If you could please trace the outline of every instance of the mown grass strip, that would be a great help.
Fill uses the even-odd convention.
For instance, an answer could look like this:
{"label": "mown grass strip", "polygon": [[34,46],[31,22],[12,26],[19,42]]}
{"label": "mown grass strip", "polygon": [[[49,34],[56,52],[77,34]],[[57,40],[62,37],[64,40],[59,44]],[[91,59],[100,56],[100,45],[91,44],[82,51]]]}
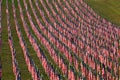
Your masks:
{"label": "mown grass strip", "polygon": [[0,54],[2,65],[2,80],[9,80],[7,79],[11,80],[14,80],[15,79],[12,69],[12,56],[11,55],[9,46],[8,42],[8,38],[7,23],[6,8],[6,2],[7,1],[3,0],[1,5],[2,7],[2,19],[1,23],[2,27],[2,46]]}

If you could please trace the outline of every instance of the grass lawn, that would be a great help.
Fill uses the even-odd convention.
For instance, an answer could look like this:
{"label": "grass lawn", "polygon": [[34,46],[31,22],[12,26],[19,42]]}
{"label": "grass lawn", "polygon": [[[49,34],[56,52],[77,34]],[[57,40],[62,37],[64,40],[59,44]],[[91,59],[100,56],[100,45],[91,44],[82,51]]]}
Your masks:
{"label": "grass lawn", "polygon": [[[7,23],[6,8],[6,1],[4,0],[3,1],[1,5],[2,9],[2,19],[1,23],[2,27],[2,46],[1,50],[2,50],[0,53],[2,65],[2,70],[3,68],[2,73],[2,80],[14,80],[14,75],[12,69],[12,65],[11,61],[12,63],[12,59],[9,46],[8,42],[8,38]],[[11,64],[9,64],[10,62]]]}
{"label": "grass lawn", "polygon": [[119,25],[120,27],[120,0],[87,0],[84,2],[86,2],[93,8],[96,13],[108,20],[115,24]]}

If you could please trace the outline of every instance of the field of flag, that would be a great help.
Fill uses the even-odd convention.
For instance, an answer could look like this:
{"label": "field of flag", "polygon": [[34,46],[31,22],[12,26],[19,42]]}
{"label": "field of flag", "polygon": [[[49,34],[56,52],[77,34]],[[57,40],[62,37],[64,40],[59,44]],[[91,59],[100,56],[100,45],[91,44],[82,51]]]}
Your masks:
{"label": "field of flag", "polygon": [[0,57],[0,77],[2,77],[2,80],[119,80],[120,78],[120,27],[108,21],[97,14],[84,0],[0,0]]}

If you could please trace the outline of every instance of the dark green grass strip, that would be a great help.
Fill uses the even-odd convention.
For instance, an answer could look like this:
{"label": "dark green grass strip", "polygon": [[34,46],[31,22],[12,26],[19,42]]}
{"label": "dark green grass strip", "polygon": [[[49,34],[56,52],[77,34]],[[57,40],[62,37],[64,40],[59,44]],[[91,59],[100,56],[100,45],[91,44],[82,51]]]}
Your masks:
{"label": "dark green grass strip", "polygon": [[7,1],[3,0],[1,7],[2,5],[2,23],[1,21],[2,27],[2,46],[0,54],[2,65],[2,80],[14,80],[15,79],[12,69],[12,59],[9,46],[8,42],[8,38],[7,23],[6,8],[6,2]]}
{"label": "dark green grass strip", "polygon": [[9,8],[10,16],[11,30],[13,38],[14,46],[14,47],[16,50],[16,58],[18,62],[18,65],[20,69],[21,75],[22,80],[32,80],[31,75],[28,70],[27,67],[24,57],[22,49],[19,43],[19,41],[16,30],[15,25],[13,14],[12,7],[12,0],[9,0],[9,4],[8,2],[9,7],[7,8]]}

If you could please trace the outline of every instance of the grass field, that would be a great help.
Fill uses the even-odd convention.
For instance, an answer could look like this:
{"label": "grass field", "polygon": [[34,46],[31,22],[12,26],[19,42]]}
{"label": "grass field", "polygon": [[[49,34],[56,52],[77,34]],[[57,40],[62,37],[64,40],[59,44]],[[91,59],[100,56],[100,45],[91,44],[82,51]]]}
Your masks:
{"label": "grass field", "polygon": [[[14,80],[15,78],[12,69],[12,58],[10,50],[10,47],[8,43],[8,27],[7,22],[6,5],[7,5],[6,2],[7,0],[3,0],[2,5],[2,23],[1,21],[2,29],[2,46],[0,54],[0,56],[2,64],[2,70],[3,68],[2,75],[2,80]],[[91,6],[97,14],[110,21],[115,24],[120,26],[120,0],[85,0],[85,2]],[[20,68],[21,76],[22,80],[32,80],[31,74],[29,72],[26,65],[23,53],[22,48],[20,45],[18,36],[15,28],[16,28],[15,24],[14,19],[12,4],[12,0],[8,0],[8,9],[10,15],[10,19],[11,33],[12,34],[14,47],[16,51],[16,58],[18,62],[19,65],[17,66]],[[49,76],[45,71],[44,67],[42,65],[42,61],[40,61],[28,37],[26,37],[27,35],[23,26],[23,24],[22,20],[20,16],[20,9],[19,9],[17,0],[14,0],[16,10],[16,14],[21,33],[25,40],[26,45],[27,43],[27,48],[29,52],[31,58],[34,60],[35,64],[40,71],[41,71],[40,74],[41,75],[43,76],[43,80],[50,80],[49,77]],[[27,12],[24,5],[23,0],[20,0],[20,4],[23,10],[23,15],[30,31],[32,35],[36,40],[36,43],[38,43],[40,47],[47,59],[47,61],[53,65],[54,70],[56,70],[56,73],[60,74],[64,78],[61,80],[65,80],[63,79],[66,78],[66,75],[65,78],[61,69],[51,56],[48,49],[46,47],[39,39],[36,35],[34,31],[35,30],[32,30],[30,22],[26,13]],[[69,66],[70,65],[71,67],[70,69],[74,68],[74,65],[70,64],[70,62],[69,61],[62,52],[57,49],[59,48],[55,48],[53,47],[53,49],[57,52],[58,50],[58,53],[56,54],[60,55],[61,59],[62,57],[64,61],[62,62],[68,63],[65,65]],[[26,2],[28,6],[28,10],[30,14],[32,17],[33,23],[37,26],[35,27],[40,27],[39,26],[30,6],[29,0],[26,0]],[[35,4],[35,0],[31,0],[35,10],[38,12],[37,15],[41,23],[44,24],[45,22],[42,17],[38,10],[36,5]],[[46,18],[47,18],[50,23],[51,25],[52,23],[49,18],[46,11],[45,11],[43,6],[40,1],[41,0],[38,0],[38,3],[44,13]],[[43,34],[42,30],[39,28],[40,34]],[[47,34],[46,36],[44,32],[44,34],[43,36],[47,38],[49,41]],[[56,44],[50,43],[52,47]],[[73,57],[73,54],[71,50],[70,53]],[[87,68],[89,68],[89,65],[87,65]],[[46,0],[43,2],[46,3]],[[70,50],[69,48],[68,46],[68,50]],[[48,6],[47,4],[44,5]],[[76,74],[78,75],[77,71]],[[50,9],[49,6],[48,9]]]}
{"label": "grass field", "polygon": [[93,8],[96,13],[108,20],[111,21],[111,22],[116,24],[120,26],[120,0],[86,0],[87,3]]}

